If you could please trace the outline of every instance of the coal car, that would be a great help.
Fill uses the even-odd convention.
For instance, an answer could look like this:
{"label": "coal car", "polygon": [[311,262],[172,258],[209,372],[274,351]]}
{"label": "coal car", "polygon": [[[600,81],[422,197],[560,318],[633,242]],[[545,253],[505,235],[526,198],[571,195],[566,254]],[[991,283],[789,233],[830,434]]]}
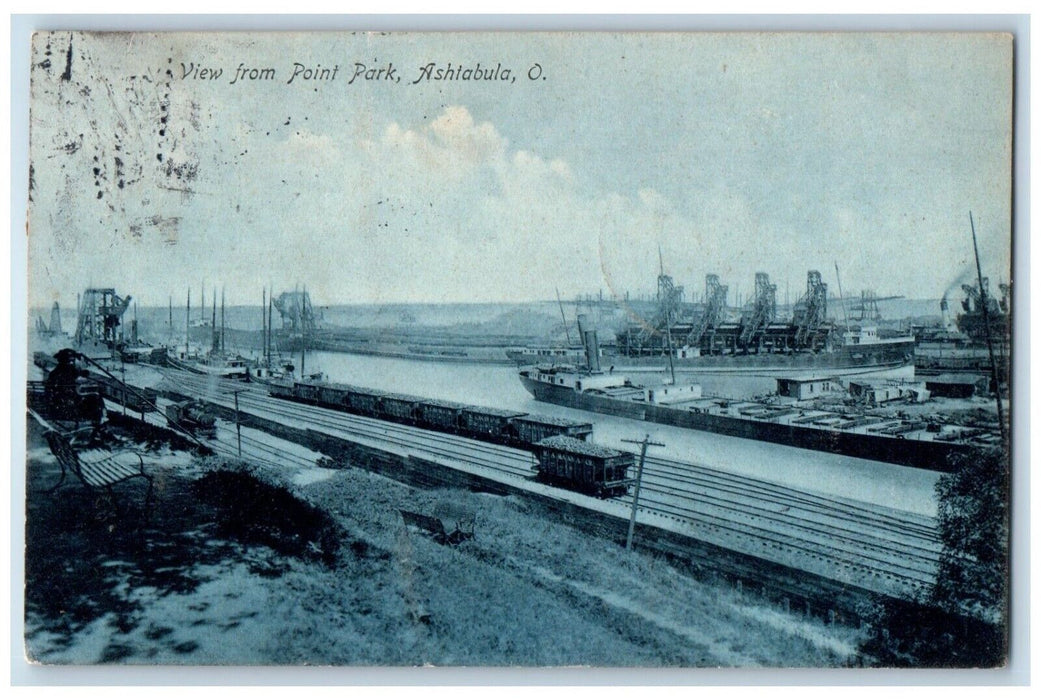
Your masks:
{"label": "coal car", "polygon": [[326,407],[342,410],[346,409],[348,405],[349,392],[357,388],[350,385],[338,383],[322,383],[319,388],[319,404]]}
{"label": "coal car", "polygon": [[479,439],[490,438],[500,441],[508,440],[511,434],[511,428],[510,421],[526,414],[520,411],[482,407],[468,406],[463,408],[460,423],[462,430],[468,435]]}
{"label": "coal car", "polygon": [[423,399],[418,406],[419,424],[423,427],[441,431],[455,433],[460,430],[462,412],[467,406],[454,402],[432,399]]}
{"label": "coal car", "polygon": [[417,408],[422,400],[418,397],[401,394],[389,393],[382,396],[380,416],[395,422],[407,424],[415,424],[417,416]]}
{"label": "coal car", "polygon": [[570,437],[558,435],[544,439],[533,447],[538,461],[538,477],[541,481],[602,498],[625,495],[632,481],[628,476],[629,470],[634,465],[634,455]]}
{"label": "coal car", "polygon": [[286,381],[274,381],[267,385],[268,391],[271,396],[282,399],[293,400],[297,400],[296,385],[294,382]]}
{"label": "coal car", "polygon": [[587,440],[594,430],[591,423],[577,421],[565,418],[531,414],[512,418],[511,423],[513,434],[519,443],[526,444],[535,444],[549,437],[560,435],[571,437],[581,440]]}
{"label": "coal car", "polygon": [[530,414],[520,411],[475,406],[328,382],[269,383],[269,391],[272,396],[331,408],[353,414],[401,423],[491,442],[529,449],[536,443],[548,437],[561,435],[581,440],[587,439],[592,432],[592,424],[563,418]]}
{"label": "coal car", "polygon": [[119,380],[110,377],[95,375],[94,378],[99,385],[101,394],[106,398],[122,405],[133,412],[142,413],[157,411],[158,392],[154,389],[145,387],[135,387],[131,388]]}
{"label": "coal car", "polygon": [[351,389],[348,393],[348,399],[347,404],[350,412],[367,416],[378,417],[381,410],[381,400],[384,392],[368,389]]}

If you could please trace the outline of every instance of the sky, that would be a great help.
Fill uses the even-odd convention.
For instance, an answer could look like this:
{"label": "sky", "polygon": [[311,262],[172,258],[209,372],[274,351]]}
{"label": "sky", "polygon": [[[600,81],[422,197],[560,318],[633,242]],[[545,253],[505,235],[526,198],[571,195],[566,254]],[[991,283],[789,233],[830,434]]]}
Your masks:
{"label": "sky", "polygon": [[[603,291],[606,296],[653,292],[661,250],[665,271],[697,299],[707,273],[719,274],[734,296],[751,294],[755,272],[766,272],[793,301],[805,287],[806,271],[817,268],[835,291],[837,265],[846,296],[866,289],[913,298],[937,298],[975,275],[968,212],[974,217],[985,274],[1007,281],[1010,266],[1012,46],[1006,35],[898,34],[71,34],[62,32],[34,36],[30,116],[29,304],[71,303],[88,286],[111,286],[147,305],[182,301],[189,286],[225,287],[229,303],[259,303],[262,288],[306,286],[316,304],[520,301]],[[429,66],[476,69],[502,80],[421,79]]]}

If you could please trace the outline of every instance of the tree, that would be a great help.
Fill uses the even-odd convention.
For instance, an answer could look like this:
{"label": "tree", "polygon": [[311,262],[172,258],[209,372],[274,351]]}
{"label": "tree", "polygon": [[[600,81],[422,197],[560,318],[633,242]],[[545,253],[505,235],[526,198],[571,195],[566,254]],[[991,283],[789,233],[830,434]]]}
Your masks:
{"label": "tree", "polygon": [[941,477],[936,486],[940,535],[943,546],[937,579],[931,601],[942,610],[998,624],[1007,618],[1009,526],[1009,462],[1004,450],[994,449],[978,455],[959,455],[952,460],[953,471]]}
{"label": "tree", "polygon": [[1009,460],[1003,449],[953,457],[951,472],[939,478],[936,488],[940,537],[943,546],[936,582],[930,593],[915,601],[881,599],[864,615],[872,631],[860,650],[881,666],[923,667],[995,667],[1005,663],[1008,651],[1008,630]]}

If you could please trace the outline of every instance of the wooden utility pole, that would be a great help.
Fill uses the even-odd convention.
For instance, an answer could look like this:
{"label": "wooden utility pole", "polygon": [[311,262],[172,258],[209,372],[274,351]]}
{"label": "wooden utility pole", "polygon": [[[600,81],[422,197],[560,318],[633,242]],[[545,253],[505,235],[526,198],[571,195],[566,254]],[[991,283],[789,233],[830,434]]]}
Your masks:
{"label": "wooden utility pole", "polygon": [[970,210],[969,215],[980,291],[980,304],[982,311],[991,368],[992,379],[994,385],[1000,433],[1004,447],[1008,445],[1001,398],[999,379],[991,334],[987,295],[984,285],[973,218]]}
{"label": "wooden utility pole", "polygon": [[641,444],[641,449],[638,467],[635,489],[634,493],[626,543],[626,550],[631,552],[634,532],[643,472],[646,453],[648,446],[657,446],[664,447],[664,443],[650,442],[649,434],[646,434],[644,440],[637,440],[623,439],[622,442],[637,444]]}
{"label": "wooden utility pole", "polygon": [[227,392],[234,396],[235,420],[236,425],[238,457],[241,459],[242,455],[241,446],[241,425],[239,407],[239,394],[248,390],[246,389],[238,389]]}

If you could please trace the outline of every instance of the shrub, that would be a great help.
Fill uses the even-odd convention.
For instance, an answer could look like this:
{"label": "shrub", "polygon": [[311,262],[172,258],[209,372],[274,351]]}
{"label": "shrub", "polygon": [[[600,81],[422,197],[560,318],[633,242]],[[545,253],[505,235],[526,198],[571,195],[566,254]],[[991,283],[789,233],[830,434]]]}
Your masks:
{"label": "shrub", "polygon": [[207,474],[195,482],[195,494],[215,507],[219,532],[224,536],[246,542],[266,545],[283,554],[319,559],[328,565],[334,564],[343,535],[338,525],[323,511],[301,500],[284,487],[267,484],[248,472],[223,470],[217,470]]}

